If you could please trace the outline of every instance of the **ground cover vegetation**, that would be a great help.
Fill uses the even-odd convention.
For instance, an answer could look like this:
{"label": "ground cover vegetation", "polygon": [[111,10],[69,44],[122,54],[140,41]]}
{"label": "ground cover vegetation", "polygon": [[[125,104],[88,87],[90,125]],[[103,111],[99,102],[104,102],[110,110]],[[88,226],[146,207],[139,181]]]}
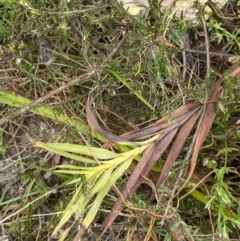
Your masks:
{"label": "ground cover vegetation", "polygon": [[[240,46],[239,31],[239,1],[228,1],[221,10],[217,4],[210,0],[204,5],[194,2],[195,16],[194,22],[187,21],[185,12],[177,16],[171,7],[163,8],[161,1],[149,1],[149,6],[135,15],[116,0],[64,1],[2,0],[0,6],[0,145],[0,240],[174,240],[240,240],[239,171],[240,120],[239,109],[240,89],[239,76],[239,50]],[[204,11],[206,5],[211,12]]]}

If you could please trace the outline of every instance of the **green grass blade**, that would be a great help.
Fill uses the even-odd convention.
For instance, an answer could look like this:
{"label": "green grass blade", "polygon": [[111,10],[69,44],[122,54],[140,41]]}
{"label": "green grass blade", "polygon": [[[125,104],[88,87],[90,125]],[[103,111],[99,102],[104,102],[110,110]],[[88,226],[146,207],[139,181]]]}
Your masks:
{"label": "green grass blade", "polygon": [[[108,69],[109,72],[118,80],[131,91],[132,91],[131,87],[130,86],[124,78],[123,78],[115,71]],[[135,96],[139,99],[148,107],[152,110],[155,111],[154,107],[140,94],[136,92],[133,92]]]}

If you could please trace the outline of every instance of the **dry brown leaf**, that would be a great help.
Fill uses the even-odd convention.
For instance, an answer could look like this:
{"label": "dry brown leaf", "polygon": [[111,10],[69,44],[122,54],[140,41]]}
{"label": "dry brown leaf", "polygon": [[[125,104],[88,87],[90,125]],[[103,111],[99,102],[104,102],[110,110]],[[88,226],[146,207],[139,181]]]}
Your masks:
{"label": "dry brown leaf", "polygon": [[[191,118],[184,123],[179,132],[175,140],[169,153],[166,161],[162,169],[161,173],[155,186],[156,189],[160,188],[159,187],[163,182],[171,168],[172,168],[173,164],[177,158],[184,144],[192,129],[198,118],[198,114],[196,112]],[[152,195],[151,199],[151,201],[153,197]]]}
{"label": "dry brown leaf", "polygon": [[199,103],[189,103],[181,106],[168,115],[148,126],[139,130],[126,133],[120,136],[129,140],[135,140],[140,138],[144,138],[155,135],[157,132],[161,130],[177,123],[179,124],[183,123],[194,113],[200,108],[201,104]]}
{"label": "dry brown leaf", "polygon": [[100,134],[107,140],[115,143],[120,142],[128,142],[128,140],[124,138],[114,134],[102,128],[98,123],[93,113],[92,109],[92,105],[93,101],[89,101],[87,104],[86,109],[86,115],[88,123],[88,124],[91,128],[91,129]]}

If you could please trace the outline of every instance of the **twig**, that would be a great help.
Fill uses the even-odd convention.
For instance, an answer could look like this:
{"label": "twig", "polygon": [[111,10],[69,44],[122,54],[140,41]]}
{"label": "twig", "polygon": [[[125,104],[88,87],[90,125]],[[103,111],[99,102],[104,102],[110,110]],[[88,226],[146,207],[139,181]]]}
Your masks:
{"label": "twig", "polygon": [[[224,53],[220,53],[208,51],[209,55],[212,56],[210,55],[214,56],[227,57],[227,58],[230,57],[235,57],[238,55]],[[187,49],[184,49],[186,52],[200,54],[207,54],[206,51],[197,50],[193,49],[185,48]]]}
{"label": "twig", "polygon": [[[209,47],[209,41],[207,28],[205,19],[203,13],[201,15],[201,19],[203,26],[204,33],[205,37],[206,51],[205,49],[206,53],[206,72],[205,81],[209,81],[210,73],[209,74],[210,68],[210,62]],[[207,91],[207,88],[206,89]],[[207,95],[206,96],[207,98]]]}
{"label": "twig", "polygon": [[81,75],[67,83],[64,84],[58,88],[54,90],[32,102],[32,103],[21,108],[12,114],[8,116],[4,117],[0,120],[0,126],[4,124],[10,120],[8,119],[15,118],[20,115],[31,109],[36,107],[51,97],[72,86],[80,82],[83,82],[89,79],[99,73],[104,67],[113,57],[121,46],[124,43],[128,36],[127,30],[125,34],[122,38],[102,62],[99,66],[89,72],[85,74]]}
{"label": "twig", "polygon": [[186,69],[187,63],[186,54],[186,50],[185,52],[186,45],[190,45],[188,44],[186,44],[186,43],[188,36],[185,34],[180,40],[180,42],[182,46],[182,60],[183,64],[184,68],[183,66],[182,77],[182,81],[185,82],[186,80]]}

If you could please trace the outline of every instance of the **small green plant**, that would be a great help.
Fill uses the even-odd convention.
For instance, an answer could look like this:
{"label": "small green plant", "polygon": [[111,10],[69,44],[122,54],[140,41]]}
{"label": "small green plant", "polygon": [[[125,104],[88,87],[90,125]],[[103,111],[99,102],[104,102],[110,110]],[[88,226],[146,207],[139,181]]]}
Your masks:
{"label": "small green plant", "polygon": [[[223,167],[219,168],[216,167],[216,162],[210,162],[212,167],[215,172],[216,183],[212,186],[211,193],[208,197],[209,199],[205,207],[210,210],[213,209],[217,210],[216,216],[217,222],[217,226],[216,233],[225,240],[229,240],[229,235],[232,232],[231,227],[239,229],[240,227],[240,222],[238,216],[233,213],[237,213],[240,208],[240,203],[238,199],[232,195],[232,191],[226,179],[226,175],[233,173],[238,174],[234,170],[228,167],[227,166],[229,153],[233,151],[239,151],[235,148],[224,146],[226,147],[218,152],[218,156],[222,154],[225,156],[225,161]],[[227,216],[225,211],[225,209],[229,210]]]}
{"label": "small green plant", "polygon": [[211,18],[208,24],[209,30],[214,30],[215,32],[215,37],[219,44],[223,39],[224,38],[226,38],[226,43],[225,48],[227,48],[234,42],[237,46],[239,51],[240,47],[240,40],[239,35],[240,31],[238,28],[237,30],[234,34],[232,33],[231,33],[224,28],[223,28],[221,23],[220,23],[216,20],[212,18]]}

